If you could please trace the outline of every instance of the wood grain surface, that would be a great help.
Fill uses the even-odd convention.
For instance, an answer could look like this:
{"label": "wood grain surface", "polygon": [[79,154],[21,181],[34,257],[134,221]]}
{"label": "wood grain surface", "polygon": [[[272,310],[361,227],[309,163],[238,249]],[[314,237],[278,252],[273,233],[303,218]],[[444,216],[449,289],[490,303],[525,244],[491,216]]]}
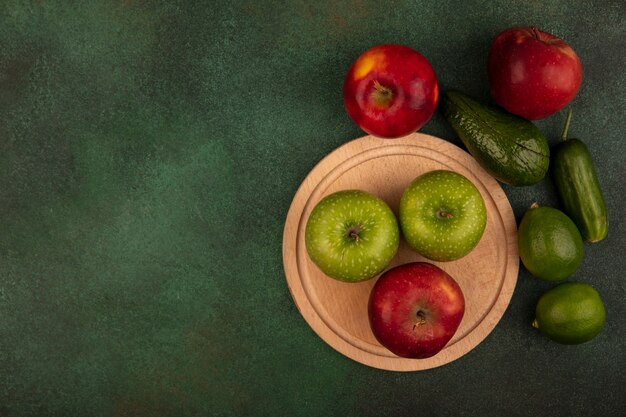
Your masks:
{"label": "wood grain surface", "polygon": [[[309,325],[329,345],[351,359],[376,368],[397,371],[413,371],[427,369],[443,365],[459,358],[478,345],[495,327],[508,305],[517,281],[518,271],[518,255],[515,219],[507,197],[495,179],[485,172],[469,154],[451,143],[429,135],[416,133],[399,139],[388,140],[367,136],[348,142],[325,157],[308,175],[299,188],[293,200],[285,223],[283,239],[283,262],[288,285],[297,307]],[[454,277],[462,288],[466,301],[465,315],[459,329],[445,348],[435,356],[427,359],[408,359],[397,357],[377,342],[369,326],[367,306],[370,291],[377,278],[361,283],[345,283],[329,278],[316,267],[307,255],[304,240],[306,222],[313,208],[324,196],[340,190],[359,189],[373,193],[387,202],[397,215],[401,194],[414,178],[434,169],[448,169],[464,175],[474,183],[485,200],[488,218],[485,233],[476,248],[468,256],[452,262],[433,262]],[[411,262],[427,260],[409,248],[402,238],[400,248],[389,267]]]}

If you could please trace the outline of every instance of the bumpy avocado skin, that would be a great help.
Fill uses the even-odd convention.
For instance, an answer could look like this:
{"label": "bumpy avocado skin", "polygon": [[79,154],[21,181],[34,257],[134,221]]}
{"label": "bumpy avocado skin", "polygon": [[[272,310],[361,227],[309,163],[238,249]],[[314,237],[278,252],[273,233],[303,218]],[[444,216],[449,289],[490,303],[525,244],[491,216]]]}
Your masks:
{"label": "bumpy avocado skin", "polygon": [[532,122],[511,114],[497,107],[483,104],[457,91],[449,91],[443,94],[441,102],[441,109],[446,119],[468,150],[485,170],[502,182],[515,186],[525,186],[534,184],[542,180],[546,174],[550,160],[550,152],[548,143],[544,135]]}

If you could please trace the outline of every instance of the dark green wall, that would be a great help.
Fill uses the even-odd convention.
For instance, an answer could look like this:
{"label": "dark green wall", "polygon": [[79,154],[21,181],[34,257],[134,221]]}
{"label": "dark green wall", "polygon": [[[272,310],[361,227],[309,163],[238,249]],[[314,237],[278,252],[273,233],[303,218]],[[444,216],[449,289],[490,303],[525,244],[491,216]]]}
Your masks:
{"label": "dark green wall", "polygon": [[[626,414],[625,249],[624,139],[626,6],[620,1],[321,1],[26,1],[11,0],[0,2],[0,417],[8,416],[449,416],[604,416]],[[434,370],[404,374],[373,370],[341,356],[316,336],[296,310],[285,282],[281,254],[282,229],[291,198],[308,171],[332,149],[362,134],[342,109],[342,82],[349,65],[364,49],[379,43],[402,43],[420,50],[432,63],[444,88],[456,88],[488,101],[485,61],[491,38],[508,26],[533,24],[563,37],[578,51],[586,72],[582,88],[572,105],[574,116],[569,135],[586,140],[597,163],[612,222],[607,240],[587,247],[583,265],[572,279],[593,284],[605,300],[609,320],[603,333],[589,344],[565,348],[539,336],[530,326],[536,299],[553,284],[536,281],[523,268],[510,306],[497,328],[481,345],[460,360]],[[504,187],[519,219],[532,200],[557,205],[552,183],[548,180],[529,188]],[[438,113],[422,130],[460,144]],[[564,111],[537,124],[556,144],[564,116]]]}

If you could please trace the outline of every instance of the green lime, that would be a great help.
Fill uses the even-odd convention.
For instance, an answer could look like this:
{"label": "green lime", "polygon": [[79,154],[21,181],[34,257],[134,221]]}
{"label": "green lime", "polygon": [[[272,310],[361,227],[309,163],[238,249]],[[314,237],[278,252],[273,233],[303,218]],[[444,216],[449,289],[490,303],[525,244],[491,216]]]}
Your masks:
{"label": "green lime", "polygon": [[518,230],[518,242],[520,257],[525,267],[536,277],[547,280],[562,280],[573,274],[581,264],[584,252],[581,234],[572,220],[562,212],[554,208],[548,207],[540,207],[534,203],[521,220]]}
{"label": "green lime", "polygon": [[533,323],[533,327],[537,328],[550,339],[563,344],[577,344],[589,341],[599,334],[604,327],[606,315],[603,303],[597,291],[591,285],[575,282],[568,282],[559,285],[543,294],[536,307],[536,317]]}

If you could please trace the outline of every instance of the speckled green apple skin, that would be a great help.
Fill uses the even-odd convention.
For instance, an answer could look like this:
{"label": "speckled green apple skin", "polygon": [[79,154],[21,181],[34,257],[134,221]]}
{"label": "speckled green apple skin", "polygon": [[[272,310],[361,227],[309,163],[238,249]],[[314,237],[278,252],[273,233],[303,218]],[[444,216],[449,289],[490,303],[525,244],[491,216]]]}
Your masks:
{"label": "speckled green apple skin", "polygon": [[487,218],[486,209],[482,196],[476,187],[463,175],[448,170],[436,170],[424,174],[416,178],[404,192],[400,202],[399,217],[403,235],[410,246],[420,254],[429,259],[437,261],[452,261],[467,255],[479,242],[485,230]]}
{"label": "speckled green apple skin", "polygon": [[[392,259],[398,250],[400,233],[396,217],[388,205],[381,199],[367,192],[358,190],[344,190],[327,196],[320,201],[313,210],[307,222],[305,236],[307,252],[314,263],[329,277],[346,282],[358,282],[370,279],[382,272]],[[350,231],[357,232],[358,239],[350,235]]]}

